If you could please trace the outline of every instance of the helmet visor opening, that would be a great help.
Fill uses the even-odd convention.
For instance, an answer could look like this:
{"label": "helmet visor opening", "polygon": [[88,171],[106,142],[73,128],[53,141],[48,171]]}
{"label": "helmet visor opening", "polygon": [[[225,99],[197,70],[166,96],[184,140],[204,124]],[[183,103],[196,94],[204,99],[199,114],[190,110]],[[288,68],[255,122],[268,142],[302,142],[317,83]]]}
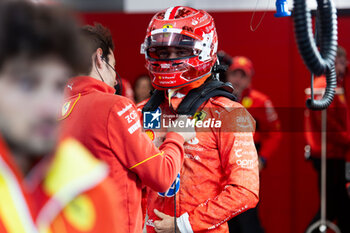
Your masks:
{"label": "helmet visor opening", "polygon": [[190,57],[194,55],[194,50],[191,48],[184,47],[166,46],[159,46],[155,47],[152,47],[147,50],[147,53],[150,58],[162,60],[177,59],[186,58]]}
{"label": "helmet visor opening", "polygon": [[181,58],[190,57],[196,54],[196,52],[194,48],[196,40],[188,36],[176,33],[162,33],[149,36],[146,41],[146,48],[147,54],[150,58],[157,59],[176,59]]}

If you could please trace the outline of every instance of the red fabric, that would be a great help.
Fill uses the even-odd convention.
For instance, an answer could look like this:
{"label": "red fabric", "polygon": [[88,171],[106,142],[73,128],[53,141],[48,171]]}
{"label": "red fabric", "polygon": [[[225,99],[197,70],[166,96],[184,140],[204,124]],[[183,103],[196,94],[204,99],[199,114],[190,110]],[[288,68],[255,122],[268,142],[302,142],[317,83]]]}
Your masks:
{"label": "red fabric", "polygon": [[[22,181],[23,179],[23,175],[19,169],[16,165],[13,159],[10,155],[9,149],[8,148],[5,142],[0,135],[0,156],[11,170],[13,174],[14,174],[18,181]],[[22,186],[21,188],[23,188]]]}
{"label": "red fabric", "polygon": [[254,89],[248,88],[242,93],[242,97],[240,102],[248,111],[256,121],[256,131],[254,135],[254,141],[258,148],[258,154],[264,158],[264,159],[268,159],[278,151],[281,139],[280,122],[278,116],[270,99],[264,94]]}
{"label": "red fabric", "polygon": [[[111,178],[108,177],[102,181],[95,187],[76,196],[66,207],[71,204],[75,210],[75,216],[80,217],[80,222],[82,219],[86,228],[79,228],[77,217],[73,218],[68,215],[65,208],[61,211],[59,215],[51,222],[50,229],[52,233],[98,233],[102,232],[117,233],[124,233],[120,227],[120,223],[115,220],[119,218],[119,210],[123,206],[117,206],[118,204],[115,198],[115,184]],[[35,191],[34,193],[36,200],[40,201],[40,209],[53,197],[46,193],[41,184]],[[76,202],[82,196],[88,203],[82,203]],[[85,218],[92,215],[95,217],[88,222],[83,220]],[[86,206],[89,202],[91,205]],[[57,208],[61,208],[58,204]],[[90,225],[90,227],[86,227],[86,225]]]}
{"label": "red fabric", "polygon": [[142,228],[144,228],[145,220],[146,220],[147,210],[147,189],[146,187],[142,189],[142,199],[141,203],[142,211],[143,220],[142,224]]}
{"label": "red fabric", "polygon": [[[203,121],[216,118],[222,121],[222,128],[212,128],[208,129],[196,128],[196,138],[185,144],[185,161],[180,173],[180,188],[176,196],[176,212],[178,217],[186,212],[189,214],[189,220],[194,232],[228,232],[227,220],[249,209],[255,207],[258,201],[259,180],[257,154],[254,146],[252,132],[255,126],[253,118],[240,104],[222,97],[217,97],[202,105],[202,111]],[[174,217],[174,197],[163,197],[153,191],[149,190],[147,211],[149,218],[146,224],[148,232],[154,232],[153,223],[157,218],[152,210],[157,209],[169,215]],[[160,105],[163,116],[172,114],[167,100]],[[165,135],[161,132],[155,132],[154,143],[159,143]],[[236,122],[240,120],[250,127],[242,129]],[[245,167],[239,164],[244,160],[249,161],[249,165]],[[171,101],[175,106],[179,101],[174,96]],[[142,109],[145,102],[137,106]]]}
{"label": "red fabric", "polygon": [[[350,119],[345,96],[343,94],[339,95],[335,95],[334,99],[332,103],[327,110],[327,157],[335,159],[345,159],[346,154],[350,149]],[[314,157],[320,157],[321,153],[321,111],[314,111],[306,110],[305,119],[305,133],[306,139],[308,143],[311,147],[311,155]],[[314,88],[325,88],[326,84],[325,77],[317,77],[314,82]],[[322,95],[315,95],[315,99],[320,99]],[[339,89],[342,87],[338,85]]]}
{"label": "red fabric", "polygon": [[[103,180],[89,190],[82,193],[77,193],[76,196],[82,195],[91,201],[91,207],[94,212],[95,220],[90,229],[81,230],[73,223],[74,219],[68,218],[64,211],[65,206],[55,205],[50,214],[57,214],[49,225],[51,233],[97,233],[104,232],[119,233],[119,224],[115,223],[115,219],[118,215],[118,210],[114,208],[111,208],[111,204],[115,203],[112,186],[113,188],[114,184],[110,178],[103,179]],[[31,177],[24,182],[23,177],[9,155],[5,145],[0,139],[0,156],[10,168],[12,173],[17,177],[16,181],[20,188],[22,193],[26,200],[27,204],[24,208],[28,208],[32,215],[33,222],[36,222],[36,217],[42,209],[44,204],[52,198],[54,198],[45,192],[42,183],[36,186],[35,188],[33,187],[37,180],[45,180],[46,169],[40,170],[44,167],[50,166],[50,161],[45,160],[39,163],[31,172],[31,174],[36,174],[35,176]],[[0,217],[0,232],[4,233],[9,232],[5,229],[6,228]],[[6,206],[7,203],[2,203],[0,199],[0,204]],[[33,184],[27,187],[24,183]],[[82,209],[80,213],[85,213]],[[63,171],[55,171],[58,172],[65,172]],[[24,212],[24,209],[19,211]]]}
{"label": "red fabric", "polygon": [[[23,176],[22,174],[11,157],[10,153],[7,147],[0,134],[0,157],[5,163],[9,168],[14,176],[22,194],[26,202],[27,207],[30,212],[32,216],[32,217],[36,215],[38,211],[38,209],[34,199],[32,197],[27,191],[24,185],[23,184]],[[0,215],[0,232],[6,233],[7,231],[3,222]],[[2,200],[0,200],[0,205],[6,205],[6,203],[2,203]]]}
{"label": "red fabric", "polygon": [[[119,216],[115,221],[119,224],[120,232],[140,232],[142,228],[141,191],[142,185],[146,185],[157,191],[165,191],[171,184],[181,167],[183,159],[183,139],[178,133],[168,133],[167,137],[162,146],[158,149],[152,144],[150,140],[141,130],[140,122],[135,105],[125,97],[113,95],[114,89],[102,82],[89,77],[76,77],[68,85],[67,92],[70,97],[66,100],[76,104],[74,106],[70,105],[70,109],[63,118],[63,127],[62,138],[69,136],[76,138],[81,142],[97,157],[107,162],[110,167],[110,175],[113,179],[116,185],[114,194],[119,206],[124,207],[119,209]],[[153,158],[151,157],[160,153],[164,153]]]}

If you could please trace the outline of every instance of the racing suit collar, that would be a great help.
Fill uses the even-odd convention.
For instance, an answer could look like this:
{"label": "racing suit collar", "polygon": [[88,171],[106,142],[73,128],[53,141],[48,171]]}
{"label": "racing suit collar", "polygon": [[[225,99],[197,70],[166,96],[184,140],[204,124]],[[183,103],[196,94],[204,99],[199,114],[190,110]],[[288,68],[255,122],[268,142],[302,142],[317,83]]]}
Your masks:
{"label": "racing suit collar", "polygon": [[66,87],[66,92],[69,92],[66,94],[73,95],[88,92],[94,91],[98,91],[106,93],[114,94],[116,90],[112,87],[101,81],[88,76],[77,76],[79,77],[72,78],[68,83]]}
{"label": "racing suit collar", "polygon": [[[176,110],[186,95],[178,91],[176,91],[169,96],[169,92],[167,91],[164,93],[166,102],[169,103],[169,107],[170,107],[176,111]],[[170,101],[169,99],[170,96]]]}
{"label": "racing suit collar", "polygon": [[[181,103],[185,98],[190,91],[194,89],[199,88],[204,85],[204,82],[199,86],[197,87],[192,87],[190,86],[183,88],[178,89],[171,93],[170,90],[165,91],[164,93],[166,102],[168,102],[170,107],[174,110],[176,111],[179,106]],[[210,82],[211,73],[206,77],[202,79],[206,81],[205,82]]]}

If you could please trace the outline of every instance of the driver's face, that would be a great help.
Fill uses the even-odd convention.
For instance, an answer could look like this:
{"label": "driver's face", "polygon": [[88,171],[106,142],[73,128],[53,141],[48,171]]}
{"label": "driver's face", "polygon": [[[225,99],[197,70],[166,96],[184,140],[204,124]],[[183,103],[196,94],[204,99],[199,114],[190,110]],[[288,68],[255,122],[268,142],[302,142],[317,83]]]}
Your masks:
{"label": "driver's face", "polygon": [[347,58],[344,56],[339,56],[341,57],[336,57],[335,62],[335,68],[336,74],[338,79],[341,79],[345,76],[348,64]]}
{"label": "driver's face", "polygon": [[154,47],[149,49],[149,51],[152,55],[153,54],[152,58],[163,59],[173,59],[187,57],[193,55],[193,51],[191,48],[181,47],[167,46],[163,46],[161,47]]}

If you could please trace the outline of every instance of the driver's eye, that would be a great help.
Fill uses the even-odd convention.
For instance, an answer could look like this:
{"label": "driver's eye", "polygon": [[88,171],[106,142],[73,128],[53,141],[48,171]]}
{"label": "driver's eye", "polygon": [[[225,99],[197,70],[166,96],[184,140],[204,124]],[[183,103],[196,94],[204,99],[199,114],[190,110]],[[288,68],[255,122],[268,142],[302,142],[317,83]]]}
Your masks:
{"label": "driver's eye", "polygon": [[163,59],[168,58],[170,53],[168,52],[170,51],[164,50],[161,50],[157,51],[157,54],[159,58]]}
{"label": "driver's eye", "polygon": [[191,55],[191,51],[186,49],[181,49],[176,52],[176,53],[178,57],[186,57]]}

